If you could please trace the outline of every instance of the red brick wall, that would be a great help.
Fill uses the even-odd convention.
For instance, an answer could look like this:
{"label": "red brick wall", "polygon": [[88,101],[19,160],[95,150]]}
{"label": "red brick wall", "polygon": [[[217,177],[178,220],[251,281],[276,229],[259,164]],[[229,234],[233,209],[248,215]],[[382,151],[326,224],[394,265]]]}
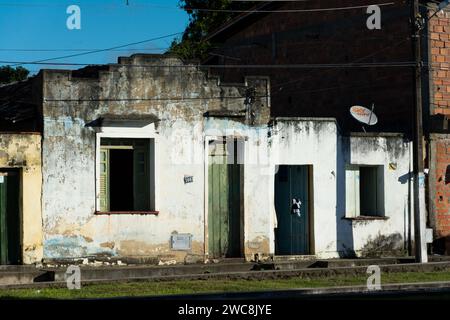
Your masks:
{"label": "red brick wall", "polygon": [[[450,12],[442,12],[429,21],[429,39],[430,53],[429,62],[432,66],[431,73],[431,78],[430,111],[432,115],[442,114],[450,116]],[[450,183],[446,179],[447,166],[450,166],[450,136],[443,134],[433,134],[431,137],[431,161],[430,165],[432,169],[430,179],[430,215],[435,231],[436,236],[445,242],[444,238],[450,236]],[[450,248],[447,248],[449,254]]]}
{"label": "red brick wall", "polygon": [[432,104],[430,108],[432,114],[441,114],[450,115],[450,12],[445,12],[431,19],[429,24],[430,54],[430,61],[432,65],[432,84],[433,90],[432,97]]}
{"label": "red brick wall", "polygon": [[[366,129],[370,131],[404,132],[409,133],[411,129],[412,107],[414,103],[414,86],[413,67],[343,68],[317,68],[313,69],[263,68],[264,65],[316,64],[374,63],[412,61],[412,53],[410,17],[410,6],[398,0],[395,5],[381,7],[381,30],[369,30],[366,26],[367,14],[364,8],[349,10],[301,13],[297,12],[262,14],[253,19],[248,19],[236,26],[232,30],[216,36],[212,41],[217,48],[214,52],[223,56],[210,63],[262,65],[262,68],[241,70],[231,69],[214,70],[227,81],[240,82],[244,74],[270,76],[271,86],[272,116],[336,117],[342,130],[349,131],[362,131],[361,125],[350,116],[349,109],[352,105],[362,105],[370,107],[374,103],[379,120],[378,124]],[[367,0],[314,0],[316,1],[278,3],[272,10],[286,10],[359,6],[374,3]]]}
{"label": "red brick wall", "polygon": [[431,199],[433,203],[435,218],[435,226],[438,237],[450,236],[450,183],[446,178],[447,166],[450,165],[450,139],[438,139],[433,142],[435,159],[434,186],[434,199]]}

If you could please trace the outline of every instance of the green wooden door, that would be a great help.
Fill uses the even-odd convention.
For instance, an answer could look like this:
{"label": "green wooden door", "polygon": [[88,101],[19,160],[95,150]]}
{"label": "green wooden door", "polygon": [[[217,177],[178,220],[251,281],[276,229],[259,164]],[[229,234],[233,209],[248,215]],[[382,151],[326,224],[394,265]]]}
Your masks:
{"label": "green wooden door", "polygon": [[241,183],[242,169],[241,164],[237,163],[236,141],[228,144],[228,148],[225,141],[220,140],[218,141],[212,141],[209,146],[209,161],[208,174],[209,178],[208,185],[208,234],[209,256],[216,258],[240,257],[242,244],[241,201]]}
{"label": "green wooden door", "polygon": [[19,175],[18,171],[2,171],[0,174],[0,264],[20,264],[20,235],[19,212]]}
{"label": "green wooden door", "polygon": [[[275,178],[275,203],[278,225],[275,231],[275,251],[277,255],[304,255],[310,253],[309,244],[309,206],[309,170],[308,166],[298,166],[280,165]],[[298,202],[302,204],[297,206]]]}

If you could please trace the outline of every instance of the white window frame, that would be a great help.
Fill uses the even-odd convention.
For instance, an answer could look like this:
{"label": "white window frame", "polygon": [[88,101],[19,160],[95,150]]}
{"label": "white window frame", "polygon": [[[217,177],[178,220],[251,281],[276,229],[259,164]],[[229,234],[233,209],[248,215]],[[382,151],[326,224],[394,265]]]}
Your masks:
{"label": "white window frame", "polygon": [[[368,165],[362,164],[348,164],[345,168],[345,218],[370,217],[385,217],[385,177],[384,179],[385,169],[384,165],[372,164]],[[376,168],[378,177],[381,178],[381,185],[379,181],[377,188],[377,214],[372,216],[367,215],[363,212],[360,212],[361,205],[360,182],[360,167],[365,167]]]}
{"label": "white window frame", "polygon": [[158,211],[158,202],[159,195],[157,186],[160,178],[158,173],[159,161],[157,156],[159,148],[157,133],[154,124],[150,124],[140,128],[133,127],[128,124],[125,119],[120,127],[116,126],[112,127],[102,127],[100,131],[96,133],[95,165],[95,211],[100,213],[100,160],[101,140],[102,138],[145,139],[153,139],[153,149],[150,155],[149,164],[153,170],[150,170],[150,177],[153,182],[149,189],[152,194],[149,194],[150,198],[150,211]]}

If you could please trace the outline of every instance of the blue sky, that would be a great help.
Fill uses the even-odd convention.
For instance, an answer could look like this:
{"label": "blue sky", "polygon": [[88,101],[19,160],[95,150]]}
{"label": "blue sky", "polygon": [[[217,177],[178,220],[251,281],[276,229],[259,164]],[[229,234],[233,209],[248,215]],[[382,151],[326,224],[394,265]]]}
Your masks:
{"label": "blue sky", "polygon": [[[80,53],[84,50],[91,50],[108,48],[149,39],[184,31],[188,21],[188,16],[184,11],[178,8],[178,0],[128,0],[129,6],[126,0],[0,0],[0,61],[34,61]],[[167,38],[110,51],[57,60],[53,62],[87,63],[92,64],[117,62],[117,56],[126,56],[138,52],[159,53],[168,47],[175,36]],[[69,30],[66,25],[67,18],[71,16],[65,12],[69,5],[78,5],[81,10],[81,30]],[[48,68],[50,66],[28,65],[23,66],[35,73],[41,68]],[[36,50],[51,50],[49,51],[34,51]],[[62,67],[66,68],[78,68],[76,67]]]}

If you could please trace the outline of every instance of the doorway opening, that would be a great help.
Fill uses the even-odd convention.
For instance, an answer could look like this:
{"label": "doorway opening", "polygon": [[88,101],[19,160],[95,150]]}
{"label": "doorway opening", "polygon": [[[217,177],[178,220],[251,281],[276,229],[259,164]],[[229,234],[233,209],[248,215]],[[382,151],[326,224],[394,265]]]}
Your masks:
{"label": "doorway opening", "polygon": [[147,211],[154,210],[154,164],[153,160],[154,154],[154,142],[150,139],[101,138],[99,167],[100,171],[99,192],[101,212],[118,212]]}
{"label": "doorway opening", "polygon": [[243,224],[243,182],[244,168],[243,163],[244,141],[239,139],[222,137],[224,139],[210,140],[208,147],[208,240],[209,256],[213,258],[237,258],[243,256],[244,231]]}
{"label": "doorway opening", "polygon": [[308,165],[279,165],[275,178],[275,204],[277,219],[277,227],[275,230],[275,255],[307,255],[312,253],[312,240],[313,236],[312,231],[312,206],[313,200],[312,179],[312,166]]}
{"label": "doorway opening", "polygon": [[131,211],[134,207],[133,175],[133,150],[110,149],[110,211]]}
{"label": "doorway opening", "polygon": [[20,170],[8,169],[6,170],[0,169],[0,265],[16,265],[21,263],[20,215]]}

